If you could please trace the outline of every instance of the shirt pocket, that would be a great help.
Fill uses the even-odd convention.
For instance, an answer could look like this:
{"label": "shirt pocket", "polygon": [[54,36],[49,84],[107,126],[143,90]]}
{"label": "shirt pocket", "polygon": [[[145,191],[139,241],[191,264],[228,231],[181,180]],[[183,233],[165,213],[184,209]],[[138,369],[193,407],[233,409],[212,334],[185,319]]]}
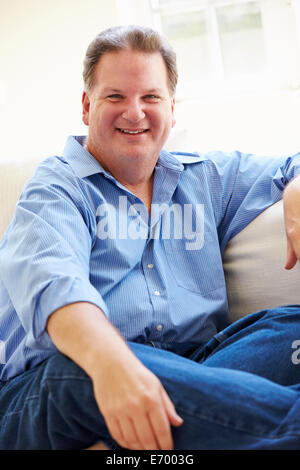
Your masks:
{"label": "shirt pocket", "polygon": [[223,288],[225,284],[222,260],[217,234],[216,232],[212,231],[206,225],[202,241],[199,235],[193,242],[189,239],[164,239],[163,244],[166,258],[170,271],[178,286],[197,293],[204,294],[222,287]]}

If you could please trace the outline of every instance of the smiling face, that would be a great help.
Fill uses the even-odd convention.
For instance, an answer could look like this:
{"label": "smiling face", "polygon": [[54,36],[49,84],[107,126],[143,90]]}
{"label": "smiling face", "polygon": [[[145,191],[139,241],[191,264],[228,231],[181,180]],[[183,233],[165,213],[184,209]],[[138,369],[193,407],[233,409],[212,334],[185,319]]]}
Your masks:
{"label": "smiling face", "polygon": [[168,87],[168,80],[166,67],[160,53],[145,53],[129,50],[105,53],[97,65],[95,71],[95,83],[91,91],[83,94],[83,121],[89,128],[87,143],[87,150],[107,169],[116,177],[123,172],[135,170],[140,170],[151,175],[161,150],[175,122],[174,117],[174,97],[171,97]]}

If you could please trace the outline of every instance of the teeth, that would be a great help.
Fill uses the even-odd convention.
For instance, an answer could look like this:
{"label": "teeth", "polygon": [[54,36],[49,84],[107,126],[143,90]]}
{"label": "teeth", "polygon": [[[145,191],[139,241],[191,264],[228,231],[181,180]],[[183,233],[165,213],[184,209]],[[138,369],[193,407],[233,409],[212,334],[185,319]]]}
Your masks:
{"label": "teeth", "polygon": [[131,134],[137,134],[145,132],[145,130],[130,131],[130,130],[123,129],[119,129],[121,132]]}

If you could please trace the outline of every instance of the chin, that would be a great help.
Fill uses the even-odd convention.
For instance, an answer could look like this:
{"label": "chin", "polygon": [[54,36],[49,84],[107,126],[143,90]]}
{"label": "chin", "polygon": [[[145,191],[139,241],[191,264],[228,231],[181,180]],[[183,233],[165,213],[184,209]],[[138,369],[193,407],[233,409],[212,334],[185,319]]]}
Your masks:
{"label": "chin", "polygon": [[130,160],[136,159],[139,160],[145,159],[143,160],[148,160],[150,152],[149,151],[137,150],[132,149],[132,150],[125,152],[120,153],[120,158]]}

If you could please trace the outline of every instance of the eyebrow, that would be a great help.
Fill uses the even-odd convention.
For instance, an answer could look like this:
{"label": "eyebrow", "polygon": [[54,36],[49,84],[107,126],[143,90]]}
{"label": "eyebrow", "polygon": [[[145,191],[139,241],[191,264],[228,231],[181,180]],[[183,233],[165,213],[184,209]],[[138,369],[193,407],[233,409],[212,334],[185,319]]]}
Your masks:
{"label": "eyebrow", "polygon": [[102,93],[122,93],[122,91],[120,90],[108,87],[106,89],[105,87],[102,91]]}
{"label": "eyebrow", "polygon": [[[153,89],[145,90],[141,93],[144,95],[149,94],[163,94],[163,90],[159,88],[151,88]],[[110,93],[114,93],[123,94],[124,92],[124,91],[117,89],[109,87],[107,87],[102,90],[102,94]]]}

